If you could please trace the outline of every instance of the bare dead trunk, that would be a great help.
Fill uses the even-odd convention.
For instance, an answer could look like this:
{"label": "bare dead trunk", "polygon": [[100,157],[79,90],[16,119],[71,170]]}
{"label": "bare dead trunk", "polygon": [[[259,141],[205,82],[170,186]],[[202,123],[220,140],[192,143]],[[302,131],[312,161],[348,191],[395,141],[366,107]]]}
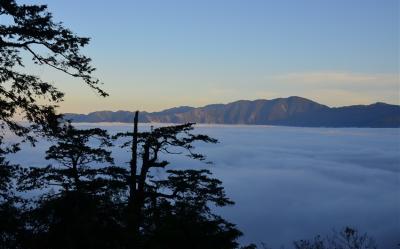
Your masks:
{"label": "bare dead trunk", "polygon": [[138,147],[138,120],[139,112],[136,110],[134,118],[134,125],[131,150],[130,172],[129,187],[128,210],[128,239],[131,248],[141,248],[140,243],[140,227],[142,219],[142,209],[144,201],[144,192],[139,189],[142,189],[141,178],[138,179],[137,153]]}
{"label": "bare dead trunk", "polygon": [[140,174],[137,183],[137,189],[135,195],[134,202],[133,200],[134,220],[134,226],[135,232],[138,236],[139,235],[140,231],[140,225],[142,224],[143,220],[143,210],[145,199],[145,184],[149,167],[149,146],[145,144],[144,147],[143,161]]}
{"label": "bare dead trunk", "polygon": [[129,202],[132,203],[135,195],[136,189],[137,179],[137,158],[138,138],[138,119],[139,111],[135,111],[134,122],[134,127],[132,141],[131,152],[130,171],[130,175],[129,192],[130,190],[129,198]]}

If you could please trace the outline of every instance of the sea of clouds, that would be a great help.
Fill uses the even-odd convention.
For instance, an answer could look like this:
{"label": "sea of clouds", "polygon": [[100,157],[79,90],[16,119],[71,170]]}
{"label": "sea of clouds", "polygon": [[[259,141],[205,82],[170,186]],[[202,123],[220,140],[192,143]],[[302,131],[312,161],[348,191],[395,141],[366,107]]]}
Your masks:
{"label": "sea of clouds", "polygon": [[[168,156],[172,168],[187,168],[198,167],[211,169],[217,178],[222,180],[229,196],[237,203],[233,206],[215,210],[237,226],[245,233],[241,241],[245,243],[263,243],[276,249],[283,245],[289,248],[293,240],[309,238],[319,234],[323,236],[332,233],[333,229],[339,230],[345,226],[350,225],[374,237],[381,248],[395,248],[400,239],[400,129],[318,128],[306,128],[255,126],[221,126],[201,125],[196,127],[194,133],[202,133],[219,139],[219,144],[198,144],[196,150],[205,154],[215,164],[211,165],[191,161],[182,156]],[[12,159],[24,165],[44,165],[49,164],[42,158],[49,143],[41,142],[35,148],[27,147]],[[131,126],[124,124],[78,124],[81,129],[95,126],[107,129],[112,133],[131,130]],[[129,162],[129,153],[121,149],[113,149],[117,164]],[[163,177],[162,171],[155,171],[156,177]],[[143,124],[140,129],[149,129],[149,125]]]}

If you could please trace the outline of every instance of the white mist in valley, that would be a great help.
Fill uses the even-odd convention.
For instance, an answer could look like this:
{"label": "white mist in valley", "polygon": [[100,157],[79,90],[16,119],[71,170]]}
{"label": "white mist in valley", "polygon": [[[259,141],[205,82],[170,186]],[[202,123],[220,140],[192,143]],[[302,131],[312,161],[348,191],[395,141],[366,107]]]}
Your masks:
{"label": "white mist in valley", "polygon": [[[400,230],[400,129],[367,129],[349,128],[345,129],[325,128],[305,128],[254,126],[220,126],[202,125],[196,127],[194,133],[203,133],[218,139],[218,144],[198,144],[197,151],[205,154],[215,164],[211,165],[191,161],[185,157],[176,155],[168,157],[172,168],[209,168],[214,172],[215,176],[222,180],[229,196],[237,203],[233,206],[217,210],[230,221],[236,224],[245,233],[241,241],[247,243],[258,243],[263,242],[272,247],[277,248],[282,245],[291,248],[291,241],[313,237],[318,234],[324,236],[332,233],[333,228],[338,230],[347,225],[352,226],[374,237],[381,248],[394,248],[400,241],[398,234]],[[41,142],[34,148],[25,146],[23,150],[11,158],[15,162],[30,166],[46,165],[50,163],[42,159],[49,142]],[[79,128],[91,127],[95,126],[105,128],[112,133],[131,130],[131,126],[124,124],[78,124]],[[115,148],[113,154],[118,164],[127,164],[130,154],[123,149]],[[140,129],[149,129],[149,124],[142,124]],[[162,171],[155,172],[156,177],[163,177]]]}

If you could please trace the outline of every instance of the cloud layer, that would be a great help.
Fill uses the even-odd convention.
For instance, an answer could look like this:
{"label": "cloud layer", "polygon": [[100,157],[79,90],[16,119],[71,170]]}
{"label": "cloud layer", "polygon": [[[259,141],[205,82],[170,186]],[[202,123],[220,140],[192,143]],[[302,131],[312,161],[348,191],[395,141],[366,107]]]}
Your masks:
{"label": "cloud layer", "polygon": [[[326,235],[347,225],[355,226],[363,232],[367,232],[374,237],[382,248],[392,248],[399,242],[397,237],[400,227],[400,129],[347,129],[301,128],[255,126],[198,126],[197,131],[218,138],[221,143],[214,145],[198,145],[198,151],[203,152],[215,163],[211,168],[216,176],[222,179],[230,197],[236,202],[235,206],[217,210],[232,222],[236,223],[245,234],[242,242],[263,242],[277,249],[281,245],[291,246],[291,241],[311,237],[317,234]],[[44,151],[46,143],[37,148],[23,151],[18,157],[19,161],[26,164],[45,164],[40,157],[40,151]],[[194,167],[211,167],[192,162],[178,156],[168,158],[177,168]],[[129,161],[129,154],[116,149],[114,155],[120,164]],[[131,129],[123,125],[114,126],[104,126],[112,132]],[[155,172],[157,177],[162,177],[162,172]]]}

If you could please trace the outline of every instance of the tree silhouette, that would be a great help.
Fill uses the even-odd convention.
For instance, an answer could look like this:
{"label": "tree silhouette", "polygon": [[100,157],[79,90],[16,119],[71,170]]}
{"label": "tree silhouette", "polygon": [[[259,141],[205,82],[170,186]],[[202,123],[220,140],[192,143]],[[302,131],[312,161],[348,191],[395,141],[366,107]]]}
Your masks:
{"label": "tree silhouette", "polygon": [[[80,78],[101,96],[108,96],[105,92],[99,88],[100,82],[92,76],[94,69],[90,64],[91,60],[80,53],[80,49],[89,43],[89,39],[77,36],[60,23],[55,23],[45,5],[19,5],[13,0],[0,0],[0,14],[11,22],[0,25],[0,122],[1,129],[0,142],[3,146],[4,133],[9,131],[27,141],[33,143],[37,140],[31,131],[42,131],[57,138],[57,142],[47,152],[46,159],[55,160],[57,165],[24,169],[18,182],[20,191],[40,190],[46,192],[36,203],[30,203],[30,209],[25,214],[25,229],[23,237],[19,237],[25,248],[118,248],[124,243],[113,243],[118,236],[122,224],[127,223],[127,231],[132,233],[135,242],[145,235],[143,230],[147,224],[156,224],[146,217],[150,211],[149,201],[155,199],[156,188],[160,187],[167,188],[166,183],[150,182],[152,168],[163,168],[169,165],[167,161],[159,160],[159,153],[174,153],[171,149],[182,148],[190,158],[204,161],[204,156],[193,152],[193,143],[199,141],[214,143],[217,141],[207,136],[191,134],[193,124],[189,124],[158,128],[149,132],[137,133],[137,117],[134,132],[118,136],[132,136],[131,150],[132,156],[130,171],[113,165],[110,154],[104,147],[109,145],[107,135],[99,129],[78,130],[67,124],[58,129],[60,117],[56,112],[57,105],[63,98],[63,94],[51,84],[34,75],[19,71],[25,66],[26,55],[30,55],[35,64],[56,69],[73,77]],[[2,152],[0,174],[2,196],[5,196],[14,179],[14,168],[5,159]],[[126,199],[127,203],[127,216],[119,216],[121,203]],[[14,152],[18,149],[18,144],[2,147],[1,151]],[[14,120],[17,115],[27,120],[30,125],[22,125]],[[210,191],[215,191],[214,197],[226,198],[211,184]],[[232,226],[219,219],[217,226]],[[88,145],[94,140],[99,144],[94,148]],[[169,204],[170,208],[176,208],[175,204],[170,199]],[[213,183],[206,178],[202,178],[205,184]],[[186,203],[191,210],[195,210],[193,204]],[[7,240],[9,235],[1,233],[3,239]],[[113,210],[113,216],[105,210]],[[201,213],[198,209],[195,213],[201,217]],[[141,157],[141,168],[137,166]],[[129,189],[124,198],[125,188]],[[202,197],[212,196],[212,192]],[[183,201],[177,202],[183,207]],[[157,195],[156,200],[162,197]],[[207,172],[201,172],[199,176]]]}
{"label": "tree silhouette", "polygon": [[0,203],[6,202],[13,198],[13,191],[12,193],[13,186],[12,179],[14,179],[15,174],[18,168],[17,165],[12,165],[8,160],[7,162],[6,156],[7,152],[0,149]]}
{"label": "tree silhouette", "polygon": [[[217,248],[235,248],[236,244],[235,240],[241,234],[233,224],[227,222],[220,217],[212,214],[209,204],[223,206],[233,204],[226,196],[220,181],[209,177],[210,172],[206,170],[167,171],[167,179],[157,181],[153,180],[151,170],[156,168],[163,169],[168,166],[169,162],[161,158],[161,154],[182,154],[196,160],[205,161],[205,156],[194,151],[196,142],[214,143],[218,141],[205,135],[192,133],[194,127],[193,123],[155,128],[147,132],[138,132],[138,112],[135,112],[133,132],[119,133],[114,136],[115,139],[125,139],[121,147],[130,147],[132,157],[130,163],[130,174],[127,184],[129,188],[127,211],[127,234],[130,245],[143,248],[157,248],[163,244],[163,248],[182,248],[178,246],[188,246],[187,241],[191,243],[189,247],[195,248],[193,242],[199,245],[210,245],[214,243]],[[166,236],[171,229],[176,229],[187,232],[186,239],[173,236]],[[137,158],[142,159],[139,167]],[[217,247],[223,243],[225,243],[224,247]],[[190,234],[188,227],[192,229]]]}
{"label": "tree silhouette", "polygon": [[[161,155],[181,154],[196,160],[205,161],[206,157],[194,151],[196,142],[216,143],[217,140],[201,134],[193,134],[194,124],[191,123],[157,128],[146,132],[138,132],[138,112],[135,112],[133,132],[115,134],[116,139],[125,138],[122,147],[130,147],[132,157],[130,163],[130,175],[128,179],[129,193],[127,209],[127,227],[128,245],[132,248],[146,248],[150,249],[161,248],[208,248],[231,249],[238,248],[237,238],[242,234],[235,225],[225,220],[212,212],[211,206],[220,206],[233,205],[232,201],[227,198],[221,181],[211,177],[211,171],[202,169],[198,170],[165,170],[166,178],[159,180],[154,180],[151,169],[165,169],[169,165],[169,161],[162,159]],[[139,167],[137,158],[142,159]]]}
{"label": "tree silhouette", "polygon": [[[92,74],[95,69],[90,65],[91,59],[81,54],[80,49],[89,43],[89,38],[78,36],[61,24],[53,21],[51,13],[47,12],[47,5],[19,5],[13,0],[0,0],[0,15],[10,21],[5,24],[0,24],[0,123],[3,132],[6,128],[20,136],[24,136],[30,140],[34,140],[34,136],[27,136],[32,127],[36,129],[38,125],[44,128],[54,125],[59,117],[55,112],[56,104],[63,99],[63,94],[50,83],[43,81],[37,76],[20,72],[21,68],[25,67],[26,54],[30,54],[34,63],[38,65],[46,65],[74,77],[80,78],[88,85],[102,96],[108,96],[105,92],[99,88],[99,80],[94,78]],[[21,125],[13,119],[18,114],[36,126],[27,127]],[[49,104],[39,104],[38,99],[45,100],[40,102]]]}
{"label": "tree silhouette", "polygon": [[294,245],[296,249],[377,249],[378,247],[373,239],[365,233],[361,235],[356,229],[349,227],[344,227],[339,233],[335,232],[333,236],[330,236],[325,239],[321,238],[320,236],[316,236],[313,240],[305,240],[295,241]]}
{"label": "tree silhouette", "polygon": [[66,192],[71,191],[94,194],[103,194],[108,191],[107,184],[117,183],[119,178],[124,177],[126,173],[123,169],[112,166],[114,160],[111,156],[111,152],[105,148],[111,146],[110,138],[106,131],[98,128],[86,129],[81,130],[73,127],[70,123],[66,123],[62,127],[58,129],[57,136],[53,139],[56,139],[56,144],[51,146],[46,153],[46,159],[56,161],[58,165],[49,165],[46,167],[33,167],[25,170],[24,176],[20,178],[20,184],[19,189],[23,191],[35,189],[44,189],[53,186],[59,187],[61,191]]}
{"label": "tree silhouette", "polygon": [[[4,222],[11,221],[14,211],[18,211],[15,206],[13,212],[5,212],[6,210],[11,211],[15,201],[18,200],[18,210],[22,209],[20,199],[16,199],[13,183],[16,176],[15,172],[18,167],[7,162],[5,154],[17,152],[20,144],[5,142],[5,133],[11,133],[21,138],[22,143],[26,141],[34,143],[37,138],[30,132],[38,131],[47,133],[53,131],[57,127],[60,116],[56,112],[57,105],[63,98],[64,94],[58,90],[50,83],[42,80],[37,76],[24,72],[24,68],[30,56],[36,65],[49,67],[67,74],[73,77],[80,78],[101,96],[108,95],[99,88],[100,82],[92,76],[94,69],[91,65],[91,60],[80,53],[81,48],[88,44],[89,38],[79,37],[60,23],[54,22],[51,13],[47,12],[47,7],[43,5],[18,5],[15,0],[0,0],[0,17],[7,22],[0,23],[0,197],[0,212],[1,232],[17,225]],[[21,117],[29,123],[23,125],[18,121]]]}
{"label": "tree silhouette", "polygon": [[115,248],[121,232],[116,220],[120,220],[117,206],[118,202],[116,197],[125,187],[126,170],[113,166],[113,160],[107,147],[111,145],[106,131],[96,128],[81,130],[75,128],[69,123],[67,123],[57,131],[56,143],[49,148],[46,153],[46,159],[56,161],[57,165],[49,165],[45,167],[33,167],[24,170],[24,174],[19,178],[19,191],[39,190],[46,192],[36,204],[28,213],[28,227],[32,227],[31,234],[36,234],[26,241],[30,246],[34,245],[38,248]]}
{"label": "tree silhouette", "polygon": [[207,170],[167,170],[168,177],[164,180],[152,181],[153,185],[153,194],[149,199],[149,203],[146,210],[144,230],[147,237],[146,248],[201,248],[230,249],[237,248],[238,244],[236,239],[243,234],[232,224],[212,212],[210,205],[218,206],[222,207],[227,205],[231,205],[234,203],[226,197],[221,181],[211,177],[211,172]]}
{"label": "tree silhouette", "polygon": [[17,208],[16,203],[21,207],[23,203],[20,202],[20,198],[17,197],[14,192],[14,187],[13,180],[18,170],[18,166],[10,164],[5,158],[4,151],[0,151],[0,249],[18,248],[19,244],[19,240],[20,236],[24,229],[23,230],[24,225],[21,216],[22,212],[20,208]]}
{"label": "tree silhouette", "polygon": [[[51,83],[41,80],[38,76],[24,72],[24,68],[28,61],[30,56],[34,64],[41,66],[47,66],[76,78],[80,78],[101,96],[108,96],[105,92],[99,88],[100,82],[92,76],[94,69],[91,65],[91,60],[80,53],[81,48],[88,44],[89,38],[79,37],[60,23],[54,22],[51,13],[47,12],[47,7],[43,5],[18,5],[15,0],[0,0],[0,18],[7,21],[0,24],[0,248],[19,248],[24,228],[22,216],[24,201],[16,195],[14,185],[19,167],[8,162],[6,158],[6,154],[18,152],[19,148],[19,142],[9,143],[5,138],[5,133],[11,133],[20,138],[21,142],[36,143],[36,138],[32,131],[48,134],[57,130],[60,116],[56,112],[57,105],[63,98],[64,94],[58,90]],[[18,120],[22,118],[29,123],[21,124]]]}
{"label": "tree silhouette", "polygon": [[0,134],[0,249],[18,248],[20,235],[23,231],[24,224],[21,218],[23,204],[22,199],[17,196],[15,192],[15,178],[17,177],[20,167],[9,162],[6,157],[8,153],[14,153],[19,150],[17,144],[9,146],[2,146],[2,138]]}
{"label": "tree silhouette", "polygon": [[[134,132],[116,134],[116,138],[136,135],[130,140],[122,145],[137,151],[131,155],[141,156],[142,162],[137,173],[133,174],[123,167],[114,166],[108,146],[111,146],[110,138],[106,131],[97,128],[81,130],[75,128],[68,122],[58,129],[54,144],[46,151],[46,159],[56,161],[55,165],[25,169],[19,180],[19,191],[40,190],[46,192],[25,214],[25,236],[22,240],[26,248],[150,248],[227,248],[237,248],[238,244],[236,240],[241,234],[235,225],[212,213],[210,205],[223,206],[234,204],[227,197],[220,181],[212,177],[209,170],[168,170],[166,179],[156,180],[152,179],[151,168],[165,168],[169,163],[159,157],[161,152],[185,155],[198,160],[205,160],[205,156],[194,152],[194,147],[192,143],[200,141],[213,143],[217,141],[205,135],[192,134],[193,124],[188,124],[164,127],[141,133],[137,131],[137,113]],[[134,159],[129,163],[135,170]],[[132,185],[133,177],[136,184]],[[137,141],[136,145],[131,144]]]}

